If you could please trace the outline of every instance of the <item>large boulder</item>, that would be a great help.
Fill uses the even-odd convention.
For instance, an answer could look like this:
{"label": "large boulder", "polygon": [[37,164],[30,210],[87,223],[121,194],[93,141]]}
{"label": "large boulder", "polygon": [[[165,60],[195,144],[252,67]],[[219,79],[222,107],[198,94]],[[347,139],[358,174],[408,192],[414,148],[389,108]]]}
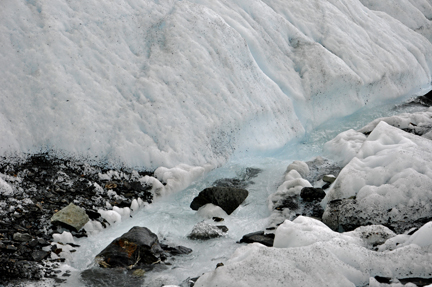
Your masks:
{"label": "large boulder", "polygon": [[246,199],[248,195],[248,191],[244,189],[225,187],[211,187],[207,188],[200,192],[198,196],[194,198],[190,206],[193,210],[197,210],[201,207],[209,203],[219,206],[229,215]]}
{"label": "large boulder", "polygon": [[69,229],[78,231],[90,220],[85,210],[71,203],[69,205],[56,213],[52,216],[51,221],[52,224],[56,224],[64,226]]}
{"label": "large boulder", "polygon": [[96,262],[103,267],[126,267],[130,269],[136,266],[144,264],[145,265],[150,265],[161,260],[161,256],[164,252],[159,243],[157,235],[150,231],[148,228],[135,226],[126,233],[112,241],[109,245],[96,256]]}

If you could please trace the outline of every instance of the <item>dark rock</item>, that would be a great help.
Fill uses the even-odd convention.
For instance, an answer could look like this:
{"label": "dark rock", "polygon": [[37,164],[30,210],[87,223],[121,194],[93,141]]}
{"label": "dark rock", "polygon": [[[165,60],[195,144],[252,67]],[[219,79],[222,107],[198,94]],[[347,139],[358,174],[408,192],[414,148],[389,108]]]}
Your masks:
{"label": "dark rock", "polygon": [[31,235],[27,233],[24,233],[24,234],[17,232],[19,233],[14,233],[13,238],[13,240],[23,242],[27,242],[32,240],[33,239]]}
{"label": "dark rock", "polygon": [[137,226],[130,229],[129,231],[113,241],[103,250],[96,256],[96,262],[103,267],[127,267],[131,268],[140,264],[150,265],[159,261],[163,252],[163,251],[159,243],[157,235],[153,233],[148,229],[144,227],[137,227]]}
{"label": "dark rock", "polygon": [[35,250],[37,251],[33,251],[31,255],[33,259],[33,260],[38,261],[40,261],[46,258],[50,253],[46,251],[40,250]]}
{"label": "dark rock", "polygon": [[95,210],[90,209],[86,209],[86,213],[91,220],[93,220],[98,219],[101,215]]}
{"label": "dark rock", "polygon": [[322,187],[323,191],[324,190],[328,189],[331,185],[330,183],[325,183]]}
{"label": "dark rock", "polygon": [[287,208],[291,210],[295,210],[299,208],[298,200],[296,196],[290,196],[285,198],[284,198],[277,203],[274,208],[277,210],[281,210],[285,208]]}
{"label": "dark rock", "polygon": [[373,277],[380,283],[391,284],[391,278],[384,277],[378,276]]}
{"label": "dark rock", "polygon": [[[382,210],[370,208],[366,209],[360,207],[355,198],[346,198],[331,201],[327,204],[322,218],[324,223],[332,229],[338,231],[350,231],[356,229],[357,227],[369,225],[383,225],[390,229],[396,233],[401,234],[410,229],[420,227],[432,220],[432,217],[415,218],[406,216],[401,220],[392,220],[392,209],[383,212]],[[418,207],[414,205],[404,210],[404,213],[409,214],[415,214],[418,208]],[[398,212],[402,212],[400,208]]]}
{"label": "dark rock", "polygon": [[431,107],[432,105],[432,91],[429,91],[428,93],[422,96],[420,96],[410,101],[407,105],[421,105],[427,107]]}
{"label": "dark rock", "polygon": [[224,218],[216,217],[211,218],[214,220],[212,221],[219,222],[224,221]]}
{"label": "dark rock", "polygon": [[432,278],[401,278],[403,279],[398,279],[400,282],[401,283],[405,285],[409,283],[412,283],[419,287],[427,286],[431,284],[432,284]]}
{"label": "dark rock", "polygon": [[38,245],[38,240],[36,239],[34,239],[29,242],[29,246],[34,248],[35,247]]}
{"label": "dark rock", "polygon": [[18,250],[18,248],[13,245],[7,245],[6,247],[6,251],[9,252],[14,252]]}
{"label": "dark rock", "polygon": [[206,204],[211,203],[220,207],[228,214],[230,214],[246,199],[248,195],[248,191],[244,189],[233,188],[221,187],[211,187],[205,189],[199,193],[198,197],[195,197],[190,206],[193,210],[197,210]]}
{"label": "dark rock", "polygon": [[40,239],[36,239],[38,240],[38,244],[40,244],[42,246],[46,246],[50,245],[50,243],[44,239],[42,238],[38,238]]}
{"label": "dark rock", "polygon": [[221,262],[219,263],[217,263],[216,268],[216,269],[225,265]]}
{"label": "dark rock", "polygon": [[271,247],[273,246],[274,240],[275,235],[270,233],[271,234],[265,234],[264,231],[257,231],[259,232],[255,232],[244,235],[240,241],[240,243],[253,243],[255,242],[260,243],[266,246]]}
{"label": "dark rock", "polygon": [[316,200],[321,200],[324,198],[326,194],[323,189],[319,188],[308,187],[304,187],[301,191],[300,196],[304,201],[306,201],[310,202]]}
{"label": "dark rock", "polygon": [[166,252],[172,255],[176,255],[187,254],[191,253],[193,250],[189,248],[182,246],[174,246],[176,247],[165,245],[167,244],[160,244],[161,248]]}
{"label": "dark rock", "polygon": [[101,268],[91,268],[81,272],[81,278],[84,282],[86,286],[143,286],[144,280],[144,276],[133,276],[132,272],[122,268],[113,268],[108,270]]}

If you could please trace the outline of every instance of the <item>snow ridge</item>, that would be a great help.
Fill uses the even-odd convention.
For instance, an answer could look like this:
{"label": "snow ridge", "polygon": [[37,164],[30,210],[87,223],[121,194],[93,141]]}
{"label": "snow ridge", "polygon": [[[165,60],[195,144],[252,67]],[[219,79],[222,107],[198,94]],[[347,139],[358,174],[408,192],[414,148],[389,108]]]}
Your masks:
{"label": "snow ridge", "polygon": [[[347,115],[366,105],[399,98],[431,82],[432,52],[430,19],[432,14],[430,5],[423,0],[400,1],[398,10],[377,6],[378,1],[336,0],[323,1],[241,0],[222,1],[206,0],[180,1],[122,0],[114,2],[85,1],[5,0],[0,15],[0,65],[8,68],[0,70],[0,155],[26,152],[32,153],[47,150],[68,155],[77,155],[110,163],[120,162],[126,166],[154,169],[160,166],[171,168],[183,163],[192,166],[221,165],[235,152],[250,153],[278,149],[290,141],[300,138],[305,132],[331,118]],[[419,19],[414,23],[407,19]]]}

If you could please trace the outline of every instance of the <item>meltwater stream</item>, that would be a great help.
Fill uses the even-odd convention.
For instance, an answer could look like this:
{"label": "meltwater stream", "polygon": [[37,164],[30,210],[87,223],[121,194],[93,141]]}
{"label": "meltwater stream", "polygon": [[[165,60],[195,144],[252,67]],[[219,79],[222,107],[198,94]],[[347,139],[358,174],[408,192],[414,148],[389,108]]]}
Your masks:
{"label": "meltwater stream", "polygon": [[[413,112],[426,109],[418,106],[408,106],[400,105],[395,107],[394,103],[386,106],[365,109],[353,115],[326,123],[307,135],[302,141],[288,145],[279,151],[267,154],[261,154],[249,155],[241,154],[234,157],[222,167],[212,171],[181,192],[157,199],[152,204],[145,207],[132,214],[132,218],[123,218],[121,222],[85,239],[76,239],[75,243],[81,245],[63,268],[73,271],[65,284],[65,286],[140,286],[158,287],[171,284],[178,285],[188,277],[196,277],[215,268],[217,263],[226,261],[240,245],[236,243],[244,234],[265,229],[270,212],[267,206],[267,197],[276,191],[282,180],[285,169],[293,160],[311,160],[316,156],[322,154],[322,147],[325,142],[335,137],[340,132],[351,128],[358,129],[377,117],[387,116],[404,112]],[[120,273],[113,272],[112,276],[100,275],[93,273],[89,274],[92,280],[83,280],[82,272],[92,266],[94,257],[113,240],[129,230],[134,226],[144,226],[157,234],[160,240],[167,244],[180,245],[194,249],[191,254],[177,257],[172,263],[168,270],[149,272],[145,274],[143,281],[135,281]],[[249,195],[244,203],[221,223],[230,229],[225,237],[203,241],[195,241],[187,238],[194,225],[204,219],[198,216],[189,206],[194,197],[203,189],[210,186],[217,180],[223,178],[232,178],[241,176],[247,167],[259,168],[261,172],[252,179],[253,183],[248,186]]]}

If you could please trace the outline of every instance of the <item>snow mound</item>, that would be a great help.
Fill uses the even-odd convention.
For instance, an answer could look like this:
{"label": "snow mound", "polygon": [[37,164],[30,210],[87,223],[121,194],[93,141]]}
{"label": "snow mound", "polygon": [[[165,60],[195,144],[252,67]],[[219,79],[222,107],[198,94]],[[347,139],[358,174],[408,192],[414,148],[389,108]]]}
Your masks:
{"label": "snow mound", "polygon": [[352,158],[354,158],[366,139],[366,137],[363,133],[350,129],[339,134],[333,139],[324,144],[324,151],[328,157],[332,158],[336,161],[341,162],[342,166],[346,165]]}
{"label": "snow mound", "polygon": [[359,225],[372,224],[389,224],[401,222],[414,222],[423,218],[432,218],[432,207],[430,203],[432,199],[432,167],[430,163],[432,159],[432,146],[430,140],[405,132],[382,121],[375,128],[364,143],[357,154],[343,169],[324,199],[323,204],[336,200],[353,198],[351,212],[347,209],[339,213],[339,221],[344,221],[344,217],[351,222],[358,221]]}
{"label": "snow mound", "polygon": [[0,13],[0,66],[9,68],[0,70],[0,154],[50,152],[68,156],[79,156],[107,163],[120,163],[129,167],[139,167],[153,170],[161,166],[171,168],[183,163],[193,166],[220,166],[235,152],[258,152],[276,149],[302,136],[305,132],[331,118],[350,114],[364,106],[401,97],[431,82],[432,44],[414,29],[426,21],[419,13],[430,19],[430,10],[422,0],[402,1],[399,6],[405,15],[387,12],[403,22],[381,12],[371,10],[356,0],[305,1],[259,0],[234,0],[226,1],[204,0],[178,1],[123,0],[102,3],[94,0],[79,1],[4,0]]}
{"label": "snow mound", "polygon": [[381,226],[370,226],[368,231],[361,230],[343,234],[332,231],[323,224],[313,219],[301,217],[292,222],[286,221],[276,230],[275,244],[280,248],[271,248],[255,243],[237,249],[231,258],[223,266],[201,276],[196,283],[196,287],[229,286],[333,286],[367,286],[371,277],[379,276],[391,278],[424,277],[430,276],[430,267],[432,263],[432,249],[430,243],[422,247],[413,244],[404,246],[393,251],[375,252],[364,247],[369,244],[361,234],[372,233],[380,233],[390,238],[395,234]]}

